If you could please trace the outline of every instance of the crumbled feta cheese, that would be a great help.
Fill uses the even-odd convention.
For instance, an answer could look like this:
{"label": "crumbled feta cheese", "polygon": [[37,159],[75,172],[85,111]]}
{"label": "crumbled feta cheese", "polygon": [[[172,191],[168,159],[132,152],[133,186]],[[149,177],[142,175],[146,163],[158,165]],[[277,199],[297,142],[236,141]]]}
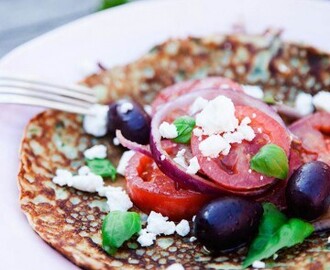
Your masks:
{"label": "crumbled feta cheese", "polygon": [[246,94],[253,97],[257,99],[263,99],[264,95],[264,93],[262,89],[258,86],[254,85],[243,85],[242,84],[243,90],[245,93]]}
{"label": "crumbled feta cheese", "polygon": [[178,263],[175,263],[166,268],[166,270],[185,270],[185,269],[182,264]]}
{"label": "crumbled feta cheese", "polygon": [[139,233],[139,238],[138,236],[137,240],[143,248],[144,247],[149,246],[153,245],[153,244],[156,239],[156,234],[148,232],[146,229],[142,229]]}
{"label": "crumbled feta cheese", "polygon": [[312,95],[305,93],[302,92],[298,94],[295,100],[295,104],[294,106],[297,111],[302,115],[306,115],[311,114],[314,110],[313,102],[313,98]]}
{"label": "crumbled feta cheese", "polygon": [[175,223],[171,221],[167,221],[169,217],[165,217],[160,214],[153,211],[152,210],[147,220],[148,225],[147,226],[147,231],[155,234],[158,235],[162,234],[166,235],[170,235],[174,233],[176,228]]}
{"label": "crumbled feta cheese", "polygon": [[192,222],[194,222],[196,218],[196,216],[195,214],[192,218]]}
{"label": "crumbled feta cheese", "polygon": [[208,103],[208,100],[205,99],[201,97],[198,97],[193,103],[190,107],[189,110],[189,114],[192,115],[193,115],[198,112],[205,108]]}
{"label": "crumbled feta cheese", "polygon": [[116,137],[114,137],[113,140],[113,144],[116,146],[120,145],[119,139]]}
{"label": "crumbled feta cheese", "polygon": [[191,236],[189,240],[190,242],[194,242],[198,239],[197,238],[193,236],[192,237]]}
{"label": "crumbled feta cheese", "polygon": [[200,166],[198,162],[196,155],[194,158],[193,156],[193,158],[189,160],[189,165],[186,171],[186,173],[191,174],[196,174],[200,168]]}
{"label": "crumbled feta cheese", "polygon": [[128,163],[131,158],[135,153],[135,151],[131,150],[127,151],[125,151],[121,157],[121,158],[117,167],[117,173],[124,176],[126,167],[127,167]]}
{"label": "crumbled feta cheese", "polygon": [[145,111],[148,115],[151,115],[152,113],[152,107],[149,105],[144,105],[144,107],[143,107]]}
{"label": "crumbled feta cheese", "polygon": [[174,124],[170,124],[167,122],[163,122],[159,127],[159,131],[161,136],[164,138],[172,139],[177,137],[178,136],[178,132],[175,125]]}
{"label": "crumbled feta cheese", "polygon": [[132,103],[128,102],[125,102],[121,104],[120,105],[118,109],[120,113],[125,114],[130,111],[133,110],[134,107]]}
{"label": "crumbled feta cheese", "polygon": [[323,111],[330,112],[330,92],[323,91],[319,91],[313,98],[313,104],[317,110]]}
{"label": "crumbled feta cheese", "polygon": [[68,181],[69,182],[72,177],[72,173],[70,171],[62,169],[57,169],[56,174],[56,176],[51,180],[55,183],[61,186],[67,185]]}
{"label": "crumbled feta cheese", "polygon": [[175,158],[173,158],[173,161],[176,162],[176,163],[184,168],[188,168],[187,167],[186,161],[184,155],[186,151],[186,149],[181,149],[181,150],[177,152],[177,154]]}
{"label": "crumbled feta cheese", "polygon": [[162,154],[160,157],[161,161],[164,161],[166,159],[165,155]]}
{"label": "crumbled feta cheese", "polygon": [[96,104],[89,109],[93,113],[90,115],[86,115],[83,120],[83,127],[86,132],[87,133],[96,136],[96,137],[100,137],[104,136],[107,132],[107,120],[108,106]]}
{"label": "crumbled feta cheese", "polygon": [[199,145],[199,149],[202,153],[203,157],[204,156],[215,158],[218,157],[221,152],[224,154],[228,152],[229,152],[230,147],[230,143],[226,142],[224,138],[219,135],[211,135],[200,143]]}
{"label": "crumbled feta cheese", "polygon": [[264,262],[260,261],[254,261],[252,265],[253,268],[258,268],[256,269],[265,268],[265,266],[266,266]]}
{"label": "crumbled feta cheese", "polygon": [[188,233],[189,235],[190,229],[189,222],[186,220],[184,219],[180,221],[179,224],[176,225],[176,230],[177,234],[178,234],[183,237],[187,235]]}
{"label": "crumbled feta cheese", "polygon": [[[89,192],[96,192],[97,189],[103,186],[104,182],[102,177],[94,174],[90,172],[87,174],[78,175],[72,176],[72,174],[68,171],[62,170],[58,170],[56,171],[56,175],[52,180],[53,182],[61,186],[63,186],[67,185],[67,186],[75,188],[82,191]],[[81,172],[86,171],[84,167]]]}
{"label": "crumbled feta cheese", "polygon": [[193,130],[193,134],[198,137],[201,137],[203,133],[202,129],[198,128],[196,128]]}
{"label": "crumbled feta cheese", "polygon": [[78,169],[78,175],[87,175],[91,172],[89,167],[87,166],[82,166],[82,167]]}
{"label": "crumbled feta cheese", "polygon": [[111,212],[116,210],[125,212],[129,209],[133,207],[133,204],[126,192],[121,187],[117,187],[107,186],[108,187],[103,186],[97,189],[98,193],[98,194],[103,197],[103,196],[107,198],[107,203]]}
{"label": "crumbled feta cheese", "polygon": [[86,159],[103,159],[107,157],[107,150],[106,146],[102,145],[96,145],[84,151],[84,155]]}
{"label": "crumbled feta cheese", "polygon": [[244,138],[243,134],[239,132],[235,132],[231,133],[232,132],[228,132],[224,134],[223,137],[229,144],[234,143],[240,143],[242,142]]}
{"label": "crumbled feta cheese", "polygon": [[276,260],[278,258],[278,254],[276,252],[273,256],[273,260]]}
{"label": "crumbled feta cheese", "polygon": [[214,99],[208,102],[208,103],[205,107],[200,113],[196,115],[196,126],[201,127],[203,131],[203,134],[208,135],[219,134],[225,132],[233,131],[237,128],[238,124],[238,120],[235,115],[235,108],[233,102],[228,98],[224,96],[220,95]]}
{"label": "crumbled feta cheese", "polygon": [[237,132],[241,133],[242,134],[244,139],[248,141],[252,141],[255,137],[255,133],[253,129],[250,126],[246,125],[241,125],[237,128]]}

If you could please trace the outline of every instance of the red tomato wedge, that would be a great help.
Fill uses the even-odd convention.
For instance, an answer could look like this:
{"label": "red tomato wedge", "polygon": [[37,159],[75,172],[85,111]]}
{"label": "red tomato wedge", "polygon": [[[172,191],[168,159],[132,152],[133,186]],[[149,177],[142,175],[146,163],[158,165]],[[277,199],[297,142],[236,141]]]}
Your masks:
{"label": "red tomato wedge", "polygon": [[193,80],[177,83],[162,90],[155,99],[152,104],[153,112],[155,112],[158,107],[185,94],[198,90],[206,89],[211,88],[216,88],[224,90],[229,89],[234,91],[243,92],[243,90],[241,86],[233,81],[227,78],[219,77],[209,77],[203,79]]}
{"label": "red tomato wedge", "polygon": [[290,145],[290,138],[286,129],[275,120],[264,113],[254,108],[246,106],[236,106],[236,116],[240,121],[245,117],[250,117],[251,121],[250,125],[255,132],[256,136],[251,142],[245,141],[239,144],[233,144],[228,155],[221,155],[217,158],[210,158],[204,157],[199,149],[199,139],[195,136],[192,137],[191,144],[193,155],[197,156],[201,168],[204,173],[219,185],[230,191],[250,191],[267,188],[271,185],[276,183],[275,178],[263,176],[261,174],[250,170],[250,160],[265,144],[272,143],[282,147],[289,157]]}
{"label": "red tomato wedge", "polygon": [[191,219],[191,217],[197,213],[199,209],[212,199],[213,197],[209,196],[190,190],[181,188],[171,179],[161,172],[153,160],[150,158],[141,154],[137,153],[130,160],[126,170],[125,175],[127,182],[127,188],[129,196],[136,206],[146,213],[148,213],[153,210],[160,213],[165,216],[167,216],[172,220]]}
{"label": "red tomato wedge", "polygon": [[300,142],[294,142],[292,146],[292,155],[291,159],[294,159],[293,166],[296,168],[305,163],[310,161],[317,160],[322,161],[330,165],[330,113],[324,112],[319,112],[312,115],[303,118],[299,120],[292,124],[289,128],[293,134],[299,138]]}

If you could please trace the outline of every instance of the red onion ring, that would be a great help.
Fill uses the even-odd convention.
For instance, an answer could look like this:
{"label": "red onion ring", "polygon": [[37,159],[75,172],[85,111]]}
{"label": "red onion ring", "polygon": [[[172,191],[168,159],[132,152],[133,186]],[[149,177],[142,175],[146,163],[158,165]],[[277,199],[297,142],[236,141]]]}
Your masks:
{"label": "red onion ring", "polygon": [[[203,193],[216,194],[235,193],[226,189],[225,189],[218,184],[212,182],[197,175],[193,175],[187,174],[181,166],[175,163],[162,147],[161,144],[161,136],[159,132],[159,127],[162,122],[170,112],[177,108],[181,108],[192,104],[197,97],[203,97],[208,99],[212,99],[220,95],[223,95],[231,99],[235,105],[245,105],[257,108],[276,120],[282,125],[285,126],[285,125],[281,118],[277,115],[275,111],[261,101],[253,98],[244,94],[228,90],[211,89],[207,89],[186,94],[174,101],[166,104],[157,112],[155,114],[152,120],[151,125],[150,148],[153,158],[161,171],[175,181],[184,185],[192,189]],[[238,193],[242,195],[249,195],[254,196],[264,192],[265,188],[261,190],[255,190],[250,192]]]}
{"label": "red onion ring", "polygon": [[120,143],[120,144],[129,149],[140,153],[150,157],[153,158],[153,156],[151,153],[149,145],[142,145],[135,142],[129,140],[125,138],[122,134],[120,130],[116,130],[116,136]]}

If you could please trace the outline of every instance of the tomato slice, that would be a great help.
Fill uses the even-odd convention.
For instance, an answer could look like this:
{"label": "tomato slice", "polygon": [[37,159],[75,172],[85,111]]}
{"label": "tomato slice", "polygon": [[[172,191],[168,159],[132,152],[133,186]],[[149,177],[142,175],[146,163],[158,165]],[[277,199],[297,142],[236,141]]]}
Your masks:
{"label": "tomato slice", "polygon": [[182,95],[198,90],[210,88],[226,89],[230,89],[235,91],[244,92],[241,86],[233,81],[227,78],[219,77],[209,77],[203,79],[193,80],[177,83],[162,90],[155,99],[152,104],[153,112],[156,112],[157,107],[177,98]]}
{"label": "tomato slice", "polygon": [[311,161],[315,160],[319,160],[324,162],[330,165],[330,113],[324,112],[319,112],[312,115],[303,118],[299,120],[292,124],[289,128],[293,134],[297,136],[300,141],[293,143],[292,150],[293,151],[292,158],[295,162],[294,163],[294,167],[296,168],[305,163]]}
{"label": "tomato slice", "polygon": [[272,143],[277,145],[283,148],[287,155],[289,155],[290,147],[290,138],[285,128],[272,118],[264,113],[254,108],[246,106],[236,106],[236,116],[240,121],[246,116],[250,117],[251,121],[250,125],[256,133],[256,137],[251,142],[245,141],[239,144],[233,144],[228,155],[221,155],[217,158],[208,158],[203,156],[199,149],[199,139],[195,136],[192,137],[191,144],[193,154],[197,157],[200,165],[203,172],[214,181],[229,191],[251,191],[259,189],[265,189],[276,182],[274,178],[264,176],[259,173],[250,170],[250,160],[265,144]]}
{"label": "tomato slice", "polygon": [[200,208],[210,201],[213,197],[180,187],[171,179],[161,172],[155,163],[152,159],[137,152],[130,160],[126,170],[125,175],[127,182],[127,188],[129,196],[136,206],[144,212],[148,213],[153,210],[167,216],[172,220],[189,219],[198,212]]}

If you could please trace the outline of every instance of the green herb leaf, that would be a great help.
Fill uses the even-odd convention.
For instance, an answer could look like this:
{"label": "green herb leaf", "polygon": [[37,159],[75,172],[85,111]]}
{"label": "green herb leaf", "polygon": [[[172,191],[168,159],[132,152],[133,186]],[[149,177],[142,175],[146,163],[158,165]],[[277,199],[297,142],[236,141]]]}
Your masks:
{"label": "green herb leaf", "polygon": [[122,246],[124,242],[130,239],[133,235],[141,230],[141,219],[139,213],[131,212],[111,211],[105,218],[102,225],[102,246],[104,250],[108,253],[112,255],[116,252],[118,248]]}
{"label": "green herb leaf", "polygon": [[284,150],[280,147],[274,144],[267,144],[261,148],[257,154],[251,159],[250,166],[253,170],[270,177],[275,177],[279,179],[286,179],[288,174],[289,168],[288,159]]}
{"label": "green herb leaf", "polygon": [[100,6],[99,10],[103,10],[114,7],[120,5],[125,4],[129,2],[128,0],[103,0]]}
{"label": "green herb leaf", "polygon": [[194,128],[196,123],[195,122],[194,118],[188,116],[184,116],[176,119],[173,123],[176,127],[178,134],[178,136],[172,141],[179,143],[189,143],[190,140],[192,135],[193,128]]}
{"label": "green herb leaf", "polygon": [[264,213],[259,226],[259,232],[257,236],[253,241],[249,249],[248,255],[243,263],[243,267],[245,268],[252,264],[254,261],[268,258],[275,254],[279,250],[286,247],[291,247],[302,242],[314,231],[314,227],[310,224],[297,218],[287,219],[272,203],[263,203]]}
{"label": "green herb leaf", "polygon": [[86,160],[87,165],[94,174],[99,175],[103,177],[109,177],[114,181],[116,177],[116,169],[111,162],[107,159],[95,159],[91,160]]}

